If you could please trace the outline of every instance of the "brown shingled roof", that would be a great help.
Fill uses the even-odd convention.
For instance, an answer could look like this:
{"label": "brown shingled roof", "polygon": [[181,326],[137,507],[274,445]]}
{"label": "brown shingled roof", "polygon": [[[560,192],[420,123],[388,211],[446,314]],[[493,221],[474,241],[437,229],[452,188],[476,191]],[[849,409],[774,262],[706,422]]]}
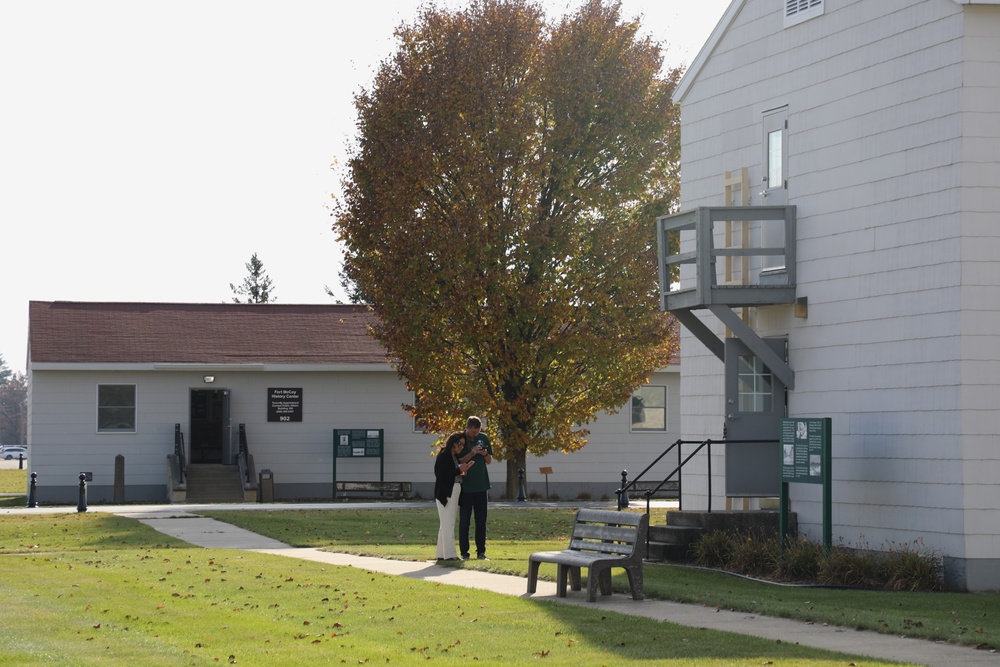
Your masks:
{"label": "brown shingled roof", "polygon": [[246,363],[301,364],[387,363],[385,348],[367,332],[376,317],[365,305],[219,304],[46,302],[31,301],[29,305],[29,363]]}

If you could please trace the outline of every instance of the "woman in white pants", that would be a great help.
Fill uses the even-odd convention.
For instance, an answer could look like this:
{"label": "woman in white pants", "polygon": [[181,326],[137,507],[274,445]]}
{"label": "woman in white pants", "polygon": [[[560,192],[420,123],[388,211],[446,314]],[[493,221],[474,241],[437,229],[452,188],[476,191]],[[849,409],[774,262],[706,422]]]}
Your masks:
{"label": "woman in white pants", "polygon": [[457,456],[465,449],[466,437],[464,432],[457,432],[450,435],[436,456],[434,467],[435,477],[435,500],[440,522],[437,544],[436,556],[438,560],[453,560],[458,558],[455,539],[455,526],[458,510],[458,500],[461,490],[461,479],[473,462],[459,463]]}

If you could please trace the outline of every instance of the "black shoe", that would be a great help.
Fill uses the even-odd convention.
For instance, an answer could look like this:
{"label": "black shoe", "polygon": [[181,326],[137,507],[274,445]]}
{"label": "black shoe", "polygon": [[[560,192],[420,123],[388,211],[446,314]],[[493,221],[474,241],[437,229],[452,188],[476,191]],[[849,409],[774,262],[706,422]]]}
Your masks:
{"label": "black shoe", "polygon": [[487,561],[490,559],[484,554],[478,554],[477,556],[477,560]]}
{"label": "black shoe", "polygon": [[460,558],[463,561],[469,560],[470,558],[469,554],[462,554]]}

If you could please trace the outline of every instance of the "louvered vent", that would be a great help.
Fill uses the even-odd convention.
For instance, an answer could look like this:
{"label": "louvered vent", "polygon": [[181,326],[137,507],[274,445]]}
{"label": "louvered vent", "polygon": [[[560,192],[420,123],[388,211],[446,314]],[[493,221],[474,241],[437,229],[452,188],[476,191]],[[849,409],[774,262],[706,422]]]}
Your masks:
{"label": "louvered vent", "polygon": [[786,27],[814,17],[823,14],[824,8],[824,0],[784,0],[784,23]]}

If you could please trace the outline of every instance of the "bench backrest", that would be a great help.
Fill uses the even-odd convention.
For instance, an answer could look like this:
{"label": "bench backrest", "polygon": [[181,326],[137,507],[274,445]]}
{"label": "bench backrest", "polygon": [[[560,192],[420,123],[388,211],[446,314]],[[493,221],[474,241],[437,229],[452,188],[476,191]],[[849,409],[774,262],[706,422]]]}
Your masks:
{"label": "bench backrest", "polygon": [[610,555],[631,556],[638,548],[641,554],[645,547],[645,537],[648,526],[648,518],[646,514],[605,510],[579,509],[576,515],[569,549],[604,553]]}

